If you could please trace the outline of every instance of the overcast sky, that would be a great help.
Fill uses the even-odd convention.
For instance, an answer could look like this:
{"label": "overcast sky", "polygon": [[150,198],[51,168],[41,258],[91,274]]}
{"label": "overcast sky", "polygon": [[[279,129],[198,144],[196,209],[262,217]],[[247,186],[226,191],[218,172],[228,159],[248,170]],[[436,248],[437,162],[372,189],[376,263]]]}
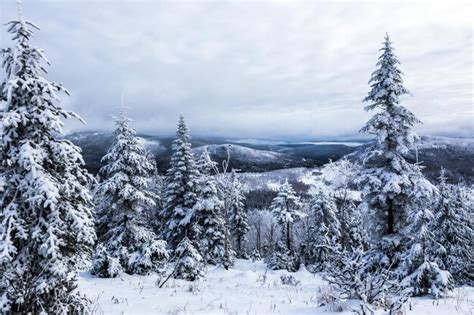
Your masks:
{"label": "overcast sky", "polygon": [[[173,133],[179,113],[184,113],[193,134],[232,137],[329,139],[356,136],[369,116],[363,109],[362,99],[368,92],[367,82],[374,68],[385,32],[390,34],[404,73],[406,86],[414,95],[403,99],[403,103],[425,123],[417,129],[423,134],[474,136],[473,81],[473,5],[469,3],[411,3],[284,2],[240,2],[76,1],[68,0],[54,1],[24,0],[24,17],[42,27],[33,40],[34,45],[44,48],[51,63],[48,79],[64,83],[72,97],[63,97],[64,105],[80,114],[88,122],[87,126],[69,122],[68,129],[113,129],[110,115],[117,111],[122,91],[138,132],[162,135]],[[17,17],[15,0],[0,0],[0,24]],[[13,45],[4,26],[0,36],[0,47]]]}

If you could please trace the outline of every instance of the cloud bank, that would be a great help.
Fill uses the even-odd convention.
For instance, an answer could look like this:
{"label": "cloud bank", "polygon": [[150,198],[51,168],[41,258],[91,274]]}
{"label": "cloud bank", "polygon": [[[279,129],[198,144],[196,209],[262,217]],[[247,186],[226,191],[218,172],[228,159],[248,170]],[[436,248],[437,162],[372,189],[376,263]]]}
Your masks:
{"label": "cloud bank", "polygon": [[[109,115],[116,113],[123,92],[136,128],[143,133],[168,134],[174,132],[178,114],[184,113],[194,134],[211,136],[275,138],[304,138],[308,139],[354,137],[370,115],[364,112],[361,101],[368,91],[367,81],[375,67],[385,32],[390,34],[402,65],[406,85],[413,95],[402,100],[425,123],[417,129],[423,134],[474,136],[473,81],[473,54],[472,3],[403,3],[245,2],[70,1],[26,1],[24,5],[24,17],[42,27],[33,40],[34,44],[45,49],[52,64],[47,78],[64,83],[71,93],[71,97],[63,97],[65,106],[77,112],[88,122],[87,126],[68,122],[69,130],[92,129],[113,129],[113,123]],[[1,0],[0,5],[0,20],[2,24],[16,17],[15,1]],[[0,34],[0,47],[11,46],[11,40],[4,27]]]}

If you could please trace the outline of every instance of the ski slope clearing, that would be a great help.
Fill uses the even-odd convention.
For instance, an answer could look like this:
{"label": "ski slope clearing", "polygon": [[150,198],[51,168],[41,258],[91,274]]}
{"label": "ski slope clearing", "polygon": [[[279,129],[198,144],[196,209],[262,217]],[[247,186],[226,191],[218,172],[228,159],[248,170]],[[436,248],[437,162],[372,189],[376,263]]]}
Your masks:
{"label": "ski slope clearing", "polygon": [[[344,312],[334,312],[323,306],[319,306],[320,291],[327,288],[321,276],[312,274],[303,269],[293,274],[283,270],[275,271],[268,270],[262,261],[254,262],[243,260],[237,260],[234,268],[227,271],[220,267],[209,266],[205,278],[194,282],[170,279],[161,290],[156,284],[157,276],[130,276],[125,274],[115,279],[102,279],[91,276],[87,271],[79,276],[79,289],[93,300],[94,314],[314,314],[354,314],[349,309],[357,307],[357,301],[351,301]],[[410,301],[411,310],[407,310],[407,314],[420,315],[435,315],[474,314],[474,288],[466,287],[458,289],[448,298],[437,300],[426,298],[414,299]],[[295,285],[282,285],[281,277],[290,274],[299,282]],[[385,314],[382,309],[376,314]]]}

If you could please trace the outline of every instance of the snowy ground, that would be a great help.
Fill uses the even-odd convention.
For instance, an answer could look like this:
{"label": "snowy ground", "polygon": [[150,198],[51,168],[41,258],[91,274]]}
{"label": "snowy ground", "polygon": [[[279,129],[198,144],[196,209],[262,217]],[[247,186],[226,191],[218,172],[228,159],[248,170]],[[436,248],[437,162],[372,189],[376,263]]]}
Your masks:
{"label": "snowy ground", "polygon": [[[130,276],[125,274],[116,279],[102,279],[96,278],[87,273],[82,273],[79,278],[79,288],[94,301],[94,314],[101,314],[334,314],[321,307],[317,307],[317,298],[319,289],[325,286],[321,276],[310,274],[306,270],[291,274],[302,283],[296,286],[282,285],[279,277],[288,273],[284,271],[267,271],[263,262],[254,262],[243,260],[238,260],[234,268],[227,271],[218,267],[209,267],[206,278],[195,282],[189,282],[181,280],[171,280],[161,289],[156,286],[157,276]],[[410,303],[413,309],[407,314],[437,314],[441,315],[458,314],[474,314],[474,288],[462,288],[456,290],[451,297],[436,301],[429,299],[413,299]],[[351,314],[350,311],[336,314]]]}

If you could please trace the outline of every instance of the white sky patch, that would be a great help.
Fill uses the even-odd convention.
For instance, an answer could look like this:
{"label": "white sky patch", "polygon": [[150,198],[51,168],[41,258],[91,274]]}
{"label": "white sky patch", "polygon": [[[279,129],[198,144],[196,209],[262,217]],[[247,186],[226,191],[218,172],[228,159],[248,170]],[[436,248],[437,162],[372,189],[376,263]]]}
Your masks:
{"label": "white sky patch", "polygon": [[[442,2],[417,3],[401,2],[376,3],[362,2],[242,2],[72,1],[26,1],[24,5],[24,16],[41,26],[42,30],[35,34],[34,44],[44,48],[52,64],[48,78],[63,83],[73,95],[66,103],[87,121],[89,125],[67,124],[69,129],[112,129],[113,123],[108,114],[116,112],[122,90],[139,133],[170,134],[174,131],[179,112],[186,116],[193,134],[260,138],[287,137],[311,139],[356,136],[369,116],[363,109],[362,99],[369,90],[367,82],[374,68],[385,32],[390,33],[405,76],[407,87],[414,95],[404,100],[404,104],[420,117],[424,124],[418,128],[421,133],[448,135],[474,136],[473,89],[473,7],[472,3]],[[0,20],[2,24],[16,17],[15,1],[0,1]],[[12,46],[5,28],[0,34],[0,47]]]}

